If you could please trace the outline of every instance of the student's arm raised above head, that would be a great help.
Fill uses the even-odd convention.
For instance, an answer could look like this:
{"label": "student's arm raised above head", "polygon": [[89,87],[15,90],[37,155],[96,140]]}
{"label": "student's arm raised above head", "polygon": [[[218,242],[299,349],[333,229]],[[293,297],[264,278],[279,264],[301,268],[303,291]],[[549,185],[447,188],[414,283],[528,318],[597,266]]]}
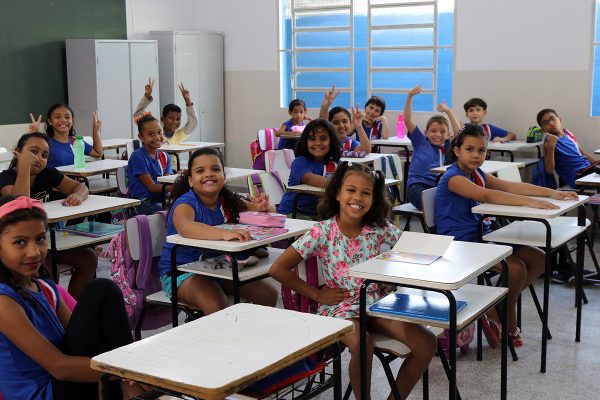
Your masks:
{"label": "student's arm raised above head", "polygon": [[324,95],[320,109],[319,114],[319,118],[328,120],[328,112],[333,102],[337,97],[340,93],[340,91],[335,92],[335,85],[333,85]]}
{"label": "student's arm raised above head", "polygon": [[103,154],[103,148],[102,141],[100,135],[101,122],[98,117],[96,112],[92,112],[92,126],[93,148],[89,155],[93,157],[100,158]]}
{"label": "student's arm raised above head", "polygon": [[363,115],[358,104],[357,104],[355,108],[351,107],[352,121],[358,134],[360,145],[354,150],[359,151],[365,151],[368,155],[371,151],[371,144],[362,124],[363,119]]}
{"label": "student's arm raised above head", "polygon": [[187,136],[192,131],[198,126],[198,117],[192,101],[190,95],[189,91],[183,85],[183,83],[179,83],[179,88],[186,105],[186,110],[187,120],[184,126],[180,129],[184,131]]}
{"label": "student's arm raised above head", "polygon": [[455,176],[449,179],[448,186],[449,190],[456,194],[476,201],[482,203],[486,203],[521,206],[528,206],[533,208],[554,209],[559,207],[544,200],[533,199],[519,195],[513,194],[498,190],[485,188],[475,184],[463,176]]}
{"label": "student's arm raised above head", "polygon": [[403,111],[404,121],[407,128],[409,134],[413,132],[416,127],[416,125],[412,117],[412,100],[414,96],[419,94],[422,90],[421,86],[419,85],[410,91],[407,95],[405,107]]}
{"label": "student's arm raised above head", "polygon": [[449,139],[456,135],[463,126],[463,124],[459,121],[454,113],[450,107],[449,108],[444,99],[438,106],[438,111],[446,114],[447,115],[452,127],[452,134],[449,135]]}
{"label": "student's arm raised above head", "polygon": [[143,114],[148,105],[153,101],[152,92],[153,91],[154,79],[149,78],[148,82],[145,86],[144,94],[140,100],[133,114],[134,118],[139,115]]}
{"label": "student's arm raised above head", "polygon": [[103,373],[90,369],[90,357],[69,356],[63,353],[51,343],[34,327],[21,306],[8,296],[0,296],[0,332],[6,336],[14,345],[52,375],[55,379],[78,382],[97,382]]}

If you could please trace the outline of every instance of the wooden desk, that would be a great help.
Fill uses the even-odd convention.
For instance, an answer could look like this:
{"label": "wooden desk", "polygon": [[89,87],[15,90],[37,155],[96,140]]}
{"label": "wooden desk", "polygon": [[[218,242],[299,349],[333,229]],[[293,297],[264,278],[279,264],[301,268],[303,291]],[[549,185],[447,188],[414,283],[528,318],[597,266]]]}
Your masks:
{"label": "wooden desk", "polygon": [[[501,161],[485,160],[481,167],[484,172],[490,174],[496,174],[499,170],[515,166],[519,168],[523,168],[525,163],[519,162],[507,162]],[[446,165],[430,169],[432,173],[442,174],[446,172],[450,165]]]}
{"label": "wooden desk", "polygon": [[[88,237],[82,238],[80,236],[71,234],[58,238],[53,224],[74,219],[95,215],[105,212],[119,209],[133,207],[138,205],[142,202],[136,199],[90,195],[81,205],[72,207],[62,206],[62,200],[58,200],[44,203],[44,208],[47,214],[48,218],[50,242],[50,249],[52,256],[52,275],[56,282],[58,282],[58,274],[57,259],[58,251],[87,245],[100,243],[98,238],[92,238]],[[113,236],[105,236],[102,241],[108,241]]]}
{"label": "wooden desk", "polygon": [[[513,251],[509,246],[453,241],[443,257],[428,265],[422,265],[383,260],[375,258],[351,267],[349,272],[350,276],[363,279],[360,294],[361,359],[366,356],[366,288],[370,283],[381,282],[393,284],[408,288],[414,288],[437,292],[448,299],[450,307],[449,322],[434,322],[436,326],[450,330],[450,349],[449,399],[456,399],[456,339],[457,331],[476,319],[488,309],[503,300],[502,331],[501,380],[501,398],[506,400],[507,376],[507,336],[508,289],[504,287],[499,288],[466,284],[499,262],[503,262],[503,270],[508,270],[505,260]],[[467,299],[467,309],[461,311],[459,318],[456,311],[456,300]],[[403,320],[414,323],[427,324],[432,321],[413,318],[403,318]],[[362,388],[365,388],[366,376],[366,369],[361,365]],[[389,314],[384,315],[376,314],[381,317],[389,318]],[[504,272],[505,286],[507,277]],[[364,391],[361,398],[366,398]],[[478,359],[481,356],[478,349]]]}
{"label": "wooden desk", "polygon": [[[202,240],[186,238],[178,234],[167,236],[166,242],[174,244],[171,250],[171,276],[174,277],[178,275],[178,266],[176,260],[177,249],[182,246],[194,247],[214,251],[219,251],[229,255],[232,261],[232,277],[234,289],[234,303],[239,303],[240,299],[239,288],[241,286],[240,273],[238,267],[237,262],[233,253],[248,250],[272,243],[281,240],[290,238],[301,235],[312,227],[316,222],[310,221],[293,219],[287,218],[285,227],[289,230],[285,233],[264,239],[258,240],[251,240],[246,242],[217,240]],[[172,311],[173,327],[178,325],[177,292],[176,279],[171,279],[172,297]]]}
{"label": "wooden desk", "polygon": [[[92,369],[113,375],[160,387],[207,400],[220,399],[244,389],[257,381],[322,349],[334,345],[354,330],[350,321],[246,303],[241,303],[137,342],[94,357],[91,362]],[[334,358],[334,398],[341,399],[340,356]]]}
{"label": "wooden desk", "polygon": [[[542,198],[560,207],[554,210],[540,209],[522,206],[512,206],[493,204],[481,204],[472,208],[472,212],[480,215],[480,239],[497,243],[518,244],[529,244],[540,247],[545,251],[544,295],[542,310],[542,333],[541,372],[546,373],[546,361],[547,341],[549,337],[548,330],[550,277],[552,273],[552,254],[563,244],[577,236],[576,306],[577,310],[576,333],[576,341],[580,342],[583,263],[585,239],[587,224],[584,205],[589,196],[579,196],[578,200],[561,201],[547,198]],[[484,236],[483,231],[483,220],[488,217],[498,217],[498,215],[520,220]],[[578,208],[578,216],[576,224],[573,218],[558,219],[562,214]],[[541,222],[543,229],[538,229]]]}
{"label": "wooden desk", "polygon": [[489,141],[487,148],[488,152],[499,152],[502,154],[505,152],[509,153],[510,158],[511,162],[515,162],[514,152],[521,151],[534,148],[537,148],[538,159],[541,158],[541,147],[544,142],[537,142],[529,143],[525,141],[511,141],[500,143]]}
{"label": "wooden desk", "polygon": [[159,149],[175,156],[176,159],[177,171],[181,169],[179,153],[191,153],[195,151],[204,148],[215,148],[220,150],[225,147],[225,143],[215,142],[186,142],[179,144],[175,145],[167,144],[163,146]]}

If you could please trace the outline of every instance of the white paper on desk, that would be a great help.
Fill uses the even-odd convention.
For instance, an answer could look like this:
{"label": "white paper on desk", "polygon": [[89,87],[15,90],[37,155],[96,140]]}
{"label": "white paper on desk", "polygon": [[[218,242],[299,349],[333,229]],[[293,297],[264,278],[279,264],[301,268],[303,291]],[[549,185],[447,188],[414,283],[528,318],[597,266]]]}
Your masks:
{"label": "white paper on desk", "polygon": [[394,252],[400,252],[422,254],[439,257],[443,256],[453,240],[453,236],[438,235],[421,233],[417,232],[404,231],[395,245],[392,250]]}

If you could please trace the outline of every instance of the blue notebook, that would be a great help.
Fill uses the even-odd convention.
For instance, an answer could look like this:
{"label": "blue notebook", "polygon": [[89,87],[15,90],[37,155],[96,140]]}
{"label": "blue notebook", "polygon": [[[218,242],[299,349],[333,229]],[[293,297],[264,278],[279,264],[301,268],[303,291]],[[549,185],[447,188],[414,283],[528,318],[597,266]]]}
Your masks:
{"label": "blue notebook", "polygon": [[[373,312],[385,313],[397,315],[440,321],[449,321],[449,303],[446,297],[428,297],[417,295],[411,295],[400,293],[392,293],[370,306],[369,310]],[[468,304],[464,301],[457,301],[457,313]]]}

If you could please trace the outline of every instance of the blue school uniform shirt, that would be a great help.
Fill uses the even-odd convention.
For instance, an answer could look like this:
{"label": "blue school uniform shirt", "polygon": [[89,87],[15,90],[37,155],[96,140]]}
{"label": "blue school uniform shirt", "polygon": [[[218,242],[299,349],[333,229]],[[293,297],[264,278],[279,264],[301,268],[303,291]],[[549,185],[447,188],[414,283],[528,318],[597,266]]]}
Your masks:
{"label": "blue school uniform shirt", "polygon": [[[555,166],[555,170],[559,177],[567,184],[573,188],[576,188],[575,180],[578,172],[590,166],[591,164],[580,152],[574,135],[567,130],[563,130],[564,136],[557,138],[554,155]],[[545,137],[544,144],[547,139],[547,137]]]}
{"label": "blue school uniform shirt", "polygon": [[413,146],[413,154],[410,165],[408,174],[407,185],[411,185],[417,183],[425,184],[431,187],[436,186],[437,175],[431,172],[431,168],[439,167],[445,164],[446,158],[446,152],[451,142],[447,139],[442,147],[432,145],[427,138],[416,126],[412,133],[407,134]]}
{"label": "blue school uniform shirt", "polygon": [[[43,367],[24,353],[0,332],[0,392],[5,400],[52,400],[52,377]],[[4,295],[9,297],[22,307],[32,324],[40,333],[44,337],[57,348],[61,348],[64,335],[64,330],[56,314],[56,310],[49,304],[40,287],[37,292],[26,290],[36,302],[35,306],[6,284],[0,282],[0,295]],[[55,285],[51,280],[44,280],[51,285],[58,300],[61,300]]]}
{"label": "blue school uniform shirt", "polygon": [[[331,160],[320,162],[308,158],[304,156],[299,156],[292,162],[290,175],[288,182],[288,186],[300,185],[302,176],[307,173],[312,173],[320,176],[331,177],[335,171],[336,164]],[[316,212],[316,207],[319,200],[319,196],[307,195],[300,195],[296,206],[302,210],[312,212]],[[278,212],[284,214],[289,214],[293,212],[293,207],[294,199],[300,194],[291,192],[286,192],[283,196],[278,208]]]}
{"label": "blue school uniform shirt", "polygon": [[[479,215],[471,212],[472,207],[478,206],[478,201],[463,197],[451,191],[448,186],[449,180],[455,176],[466,176],[455,162],[449,167],[440,180],[437,186],[435,201],[435,218],[437,234],[454,236],[454,240],[477,242],[479,235]],[[468,179],[481,186],[485,187],[485,174],[479,167]]]}
{"label": "blue school uniform shirt", "polygon": [[[221,195],[218,196],[217,204],[220,205],[214,210],[206,207],[196,195],[192,188],[188,192],[181,196],[174,202],[169,211],[167,221],[166,236],[173,235],[178,233],[174,225],[173,218],[174,211],[179,204],[186,204],[192,207],[194,211],[194,221],[213,226],[220,225],[225,223],[225,216],[221,207],[222,199]],[[198,261],[200,257],[209,252],[204,249],[189,247],[180,247],[177,251],[176,261],[178,265]],[[171,272],[171,250],[174,244],[168,243],[164,244],[159,265],[159,275],[162,276]]]}
{"label": "blue school uniform shirt", "polygon": [[[298,141],[298,139],[285,138],[280,138],[278,144],[278,149],[290,149],[294,150],[296,145]],[[292,130],[292,126],[296,126],[295,125],[292,119],[289,120],[284,122],[282,125],[285,126],[286,131],[290,131]],[[304,126],[305,125],[305,121],[300,122],[300,126]]]}
{"label": "blue school uniform shirt", "polygon": [[358,147],[360,146],[360,142],[348,136],[347,135],[343,141],[341,141],[342,149],[344,151],[353,151]]}
{"label": "blue school uniform shirt", "polygon": [[163,194],[150,192],[146,186],[141,181],[139,175],[149,174],[154,182],[158,183],[157,178],[166,174],[172,174],[171,159],[168,153],[159,150],[156,155],[156,159],[152,158],[144,146],[143,146],[133,152],[129,158],[127,170],[128,179],[129,195],[131,198],[142,199],[152,199],[161,200]]}
{"label": "blue school uniform shirt", "polygon": [[[362,124],[366,134],[370,141],[371,140],[381,139],[382,126],[382,122],[380,121],[374,121],[372,125],[371,126],[367,126],[365,121],[363,121]],[[356,132],[356,138],[358,141],[359,137],[358,132],[354,131]]]}
{"label": "blue school uniform shirt", "polygon": [[[47,164],[50,167],[57,167],[74,164],[74,156],[72,144],[74,140],[74,136],[69,136],[69,143],[63,143],[52,137],[49,137],[49,152]],[[85,148],[84,149],[84,154],[89,155],[93,148],[91,145],[84,141]]]}

